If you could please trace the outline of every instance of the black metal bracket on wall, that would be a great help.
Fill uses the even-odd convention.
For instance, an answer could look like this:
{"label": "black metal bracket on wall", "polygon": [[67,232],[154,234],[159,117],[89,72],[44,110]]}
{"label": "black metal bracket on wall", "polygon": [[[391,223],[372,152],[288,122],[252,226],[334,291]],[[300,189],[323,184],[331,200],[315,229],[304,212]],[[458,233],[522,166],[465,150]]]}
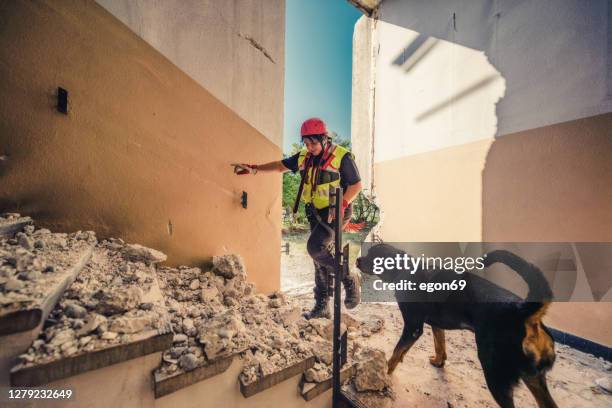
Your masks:
{"label": "black metal bracket on wall", "polygon": [[64,114],[68,114],[68,91],[62,87],[58,87],[57,90],[57,111]]}

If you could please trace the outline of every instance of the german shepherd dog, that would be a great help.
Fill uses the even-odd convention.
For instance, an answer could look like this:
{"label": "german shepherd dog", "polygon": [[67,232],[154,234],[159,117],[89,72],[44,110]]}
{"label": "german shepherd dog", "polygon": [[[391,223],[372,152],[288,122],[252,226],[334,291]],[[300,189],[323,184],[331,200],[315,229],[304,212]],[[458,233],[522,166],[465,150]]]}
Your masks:
{"label": "german shepherd dog", "polygon": [[[388,363],[388,373],[391,374],[411,347],[422,334],[424,322],[431,326],[434,340],[435,356],[430,358],[430,364],[441,368],[447,359],[444,330],[465,329],[474,331],[478,355],[488,387],[496,402],[503,408],[514,408],[513,390],[521,378],[535,398],[540,408],[557,408],[549,392],[546,381],[546,372],[552,368],[555,358],[554,343],[551,333],[541,321],[552,299],[552,290],[539,268],[511,252],[503,250],[495,250],[485,255],[483,263],[486,267],[499,262],[513,269],[528,285],[529,291],[525,300],[481,277],[468,272],[459,275],[451,270],[434,271],[418,270],[410,277],[417,285],[421,282],[449,282],[459,277],[467,282],[466,290],[447,293],[444,301],[435,301],[426,293],[417,294],[407,302],[405,294],[394,292],[404,321],[403,331]],[[378,257],[388,257],[403,256],[404,252],[386,244],[379,244],[372,247],[366,255],[357,259],[357,267],[366,274],[373,274],[373,260]],[[385,271],[379,277],[386,282],[397,282],[406,276],[405,272]]]}

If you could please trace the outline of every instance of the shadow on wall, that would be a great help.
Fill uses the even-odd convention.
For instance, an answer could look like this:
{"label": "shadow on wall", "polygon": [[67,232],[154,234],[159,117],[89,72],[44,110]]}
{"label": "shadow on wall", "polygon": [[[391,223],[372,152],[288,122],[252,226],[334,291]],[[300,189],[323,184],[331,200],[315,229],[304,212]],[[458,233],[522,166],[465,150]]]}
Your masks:
{"label": "shadow on wall", "polygon": [[[470,239],[486,241],[551,242],[612,241],[612,152],[610,100],[606,100],[609,61],[607,55],[610,24],[606,20],[611,12],[606,1],[581,2],[568,0],[560,9],[555,1],[508,2],[461,0],[454,2],[403,2],[390,0],[382,4],[377,33],[380,47],[377,60],[376,97],[376,185],[385,219],[382,229],[384,240]],[[601,329],[601,323],[612,317],[612,303],[580,304],[557,304],[550,310],[554,327],[607,344],[612,344],[612,329]],[[610,298],[610,288],[603,287],[601,277],[609,272],[607,254],[601,254],[599,273],[585,277],[596,299]],[[398,191],[395,183],[384,179],[401,174],[411,191],[419,191],[419,200],[405,200],[408,191]]]}

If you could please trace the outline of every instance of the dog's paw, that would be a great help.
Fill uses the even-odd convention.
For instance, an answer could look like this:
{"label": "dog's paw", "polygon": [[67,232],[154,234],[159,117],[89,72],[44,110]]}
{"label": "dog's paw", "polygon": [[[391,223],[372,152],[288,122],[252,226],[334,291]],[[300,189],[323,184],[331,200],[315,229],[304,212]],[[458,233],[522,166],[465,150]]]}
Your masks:
{"label": "dog's paw", "polygon": [[435,367],[440,368],[444,366],[446,358],[438,358],[438,356],[433,356],[429,358],[429,363]]}

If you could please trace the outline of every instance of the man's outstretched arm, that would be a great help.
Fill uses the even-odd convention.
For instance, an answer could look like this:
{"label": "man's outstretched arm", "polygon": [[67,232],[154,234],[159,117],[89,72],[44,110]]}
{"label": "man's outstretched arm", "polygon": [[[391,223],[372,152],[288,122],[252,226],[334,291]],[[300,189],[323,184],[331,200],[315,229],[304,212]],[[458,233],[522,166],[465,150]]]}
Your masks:
{"label": "man's outstretched arm", "polygon": [[248,168],[253,171],[242,170],[238,170],[237,174],[242,175],[251,173],[255,174],[258,172],[285,172],[290,170],[280,161],[274,161],[263,164],[259,165],[255,164],[241,164],[242,167]]}

